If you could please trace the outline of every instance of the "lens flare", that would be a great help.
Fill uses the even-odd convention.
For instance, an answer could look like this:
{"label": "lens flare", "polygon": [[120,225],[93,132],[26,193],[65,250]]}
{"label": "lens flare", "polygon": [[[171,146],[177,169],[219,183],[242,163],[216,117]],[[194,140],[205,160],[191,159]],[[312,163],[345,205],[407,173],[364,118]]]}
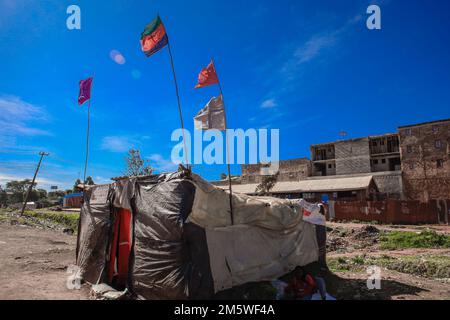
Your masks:
{"label": "lens flare", "polygon": [[110,54],[110,58],[115,62],[118,64],[122,65],[125,64],[126,61],[125,58],[119,51],[115,50],[111,50]]}

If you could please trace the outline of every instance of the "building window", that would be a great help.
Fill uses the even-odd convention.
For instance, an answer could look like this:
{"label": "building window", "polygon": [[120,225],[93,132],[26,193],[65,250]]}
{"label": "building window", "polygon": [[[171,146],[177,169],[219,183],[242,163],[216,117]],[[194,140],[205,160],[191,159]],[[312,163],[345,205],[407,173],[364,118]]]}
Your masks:
{"label": "building window", "polygon": [[378,160],[376,158],[374,161],[373,159],[373,164],[377,165],[378,164]]}
{"label": "building window", "polygon": [[385,164],[386,163],[386,159],[382,159],[382,163]]}
{"label": "building window", "polygon": [[442,144],[441,140],[436,140],[435,143],[435,148],[437,149],[441,149],[442,148]]}
{"label": "building window", "polygon": [[442,159],[438,159],[437,162],[437,168],[443,168],[444,164],[444,160]]}
{"label": "building window", "polygon": [[433,125],[432,128],[432,132],[434,133],[438,133],[439,131],[439,129],[437,125]]}
{"label": "building window", "polygon": [[412,153],[412,146],[407,146],[407,153]]}
{"label": "building window", "polygon": [[411,129],[406,129],[405,132],[406,137],[407,136],[411,136],[412,134],[412,133]]}
{"label": "building window", "polygon": [[329,163],[328,168],[331,169],[332,167],[331,163],[330,165]]}

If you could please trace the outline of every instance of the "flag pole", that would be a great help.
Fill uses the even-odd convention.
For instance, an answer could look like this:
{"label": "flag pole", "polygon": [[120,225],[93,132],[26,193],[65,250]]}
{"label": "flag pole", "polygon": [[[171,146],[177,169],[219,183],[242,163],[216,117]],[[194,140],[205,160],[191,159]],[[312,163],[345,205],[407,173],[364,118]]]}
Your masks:
{"label": "flag pole", "polygon": [[[225,133],[226,139],[226,143],[227,165],[228,174],[229,190],[229,200],[231,219],[231,223],[233,226],[234,222],[234,219],[232,201],[232,186],[231,173],[230,164],[229,147],[227,130],[228,128],[227,123],[226,110],[224,98],[222,88],[217,72],[215,72],[217,77],[217,82],[222,99],[223,104],[224,108]],[[213,62],[214,70],[216,71],[215,67],[215,63],[213,58],[211,58],[212,64]]]}
{"label": "flag pole", "polygon": [[186,139],[185,140],[184,124],[181,106],[178,84],[172,55],[170,41],[168,41],[168,53],[169,53],[172,70],[175,87],[177,99],[178,107],[179,114],[182,131],[184,147],[184,151],[186,164],[188,169],[190,169],[190,167],[188,159]]}
{"label": "flag pole", "polygon": [[87,127],[86,146],[86,154],[84,167],[83,186],[83,192],[85,195],[86,178],[88,162],[89,152],[89,146],[90,126],[90,111],[91,107],[92,91],[93,81],[94,83],[95,71],[92,77],[92,80],[90,88],[90,95],[88,103],[88,118]]}

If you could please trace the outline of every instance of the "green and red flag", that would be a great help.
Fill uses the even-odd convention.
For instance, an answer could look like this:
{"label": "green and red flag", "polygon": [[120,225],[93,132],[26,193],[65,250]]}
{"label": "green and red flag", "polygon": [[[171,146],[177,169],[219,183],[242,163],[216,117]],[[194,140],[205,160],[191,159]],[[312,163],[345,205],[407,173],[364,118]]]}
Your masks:
{"label": "green and red flag", "polygon": [[146,54],[147,58],[160,50],[165,47],[168,43],[168,37],[163,23],[158,15],[151,23],[147,25],[141,35],[141,45],[142,51]]}

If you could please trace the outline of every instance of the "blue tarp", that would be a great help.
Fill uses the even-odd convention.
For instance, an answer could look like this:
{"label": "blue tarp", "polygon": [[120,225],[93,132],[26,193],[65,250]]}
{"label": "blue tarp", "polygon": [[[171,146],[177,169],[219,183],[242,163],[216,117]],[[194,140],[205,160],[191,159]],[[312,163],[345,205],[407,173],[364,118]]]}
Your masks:
{"label": "blue tarp", "polygon": [[76,197],[82,197],[83,195],[83,193],[73,193],[69,194],[65,196],[64,195],[64,199],[66,199]]}

